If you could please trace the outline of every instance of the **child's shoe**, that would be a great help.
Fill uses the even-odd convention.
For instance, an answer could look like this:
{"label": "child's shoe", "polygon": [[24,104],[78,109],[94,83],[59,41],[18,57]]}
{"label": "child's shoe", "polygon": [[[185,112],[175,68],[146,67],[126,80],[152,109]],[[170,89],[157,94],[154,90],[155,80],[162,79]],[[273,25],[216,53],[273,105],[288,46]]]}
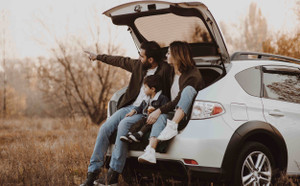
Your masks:
{"label": "child's shoe", "polygon": [[140,142],[142,138],[142,137],[138,132],[134,132],[136,133],[130,134],[128,138],[133,141],[136,142]]}
{"label": "child's shoe", "polygon": [[127,135],[123,136],[120,137],[120,140],[124,142],[127,142],[132,143],[132,140],[128,137],[133,133],[129,132]]}
{"label": "child's shoe", "polygon": [[142,155],[138,157],[138,162],[141,163],[156,164],[155,149],[154,149],[148,145],[145,150],[145,153]]}

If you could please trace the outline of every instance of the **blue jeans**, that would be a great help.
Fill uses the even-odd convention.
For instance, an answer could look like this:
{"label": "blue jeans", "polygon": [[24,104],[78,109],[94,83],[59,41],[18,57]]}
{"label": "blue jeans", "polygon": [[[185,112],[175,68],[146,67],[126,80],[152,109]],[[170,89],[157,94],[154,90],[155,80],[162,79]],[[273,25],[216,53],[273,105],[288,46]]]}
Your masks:
{"label": "blue jeans", "polygon": [[167,121],[167,114],[161,114],[158,118],[156,122],[153,125],[151,129],[150,136],[151,137],[155,137],[157,138],[162,130],[164,129]]}
{"label": "blue jeans", "polygon": [[191,108],[191,104],[192,104],[195,97],[197,93],[197,91],[193,88],[195,87],[190,86],[186,86],[183,90],[181,94],[180,100],[179,101],[176,107],[177,108],[175,109],[180,108],[184,111],[185,114],[189,114],[188,113]]}
{"label": "blue jeans", "polygon": [[[181,94],[181,96],[179,101],[177,104],[176,109],[179,108],[180,108],[185,112],[183,113],[187,114],[191,108],[191,105],[197,92],[192,86],[188,86],[184,88]],[[150,137],[158,137],[158,136],[165,127],[166,125],[167,119],[167,115],[163,113],[153,125],[151,130]]]}
{"label": "blue jeans", "polygon": [[136,114],[130,117],[125,117],[126,114],[132,110],[135,107],[131,105],[130,106],[124,107],[120,109],[116,112],[102,124],[98,133],[93,153],[90,160],[90,164],[88,168],[88,172],[94,172],[99,171],[104,164],[104,157],[110,144],[109,139],[113,133],[117,128],[117,135],[115,143],[115,147],[113,151],[110,163],[110,167],[115,171],[121,173],[126,161],[128,148],[128,144],[120,140],[120,136],[126,135],[131,125],[133,124],[142,118],[142,114]]}

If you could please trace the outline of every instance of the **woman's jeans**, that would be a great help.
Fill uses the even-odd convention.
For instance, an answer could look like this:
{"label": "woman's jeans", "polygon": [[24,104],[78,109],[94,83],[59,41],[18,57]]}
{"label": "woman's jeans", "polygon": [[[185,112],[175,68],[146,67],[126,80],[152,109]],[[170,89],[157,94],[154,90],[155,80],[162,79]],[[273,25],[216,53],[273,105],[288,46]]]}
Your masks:
{"label": "woman's jeans", "polygon": [[[191,105],[197,93],[197,92],[192,86],[188,86],[184,88],[181,94],[181,96],[179,101],[177,104],[176,108],[181,108],[184,112],[185,114],[189,114],[188,113],[191,108]],[[165,128],[166,124],[167,115],[163,114],[166,116],[162,117],[166,119],[162,119],[158,120],[153,124],[152,129],[150,135],[150,137],[158,137],[162,130]]]}

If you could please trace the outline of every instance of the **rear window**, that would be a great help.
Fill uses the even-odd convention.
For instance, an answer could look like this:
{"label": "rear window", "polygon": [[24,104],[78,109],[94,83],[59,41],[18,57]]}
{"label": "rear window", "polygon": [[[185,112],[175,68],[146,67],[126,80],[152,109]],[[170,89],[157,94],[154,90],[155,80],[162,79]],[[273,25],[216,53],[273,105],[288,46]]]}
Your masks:
{"label": "rear window", "polygon": [[263,71],[264,97],[266,98],[285,101],[290,102],[296,103],[300,103],[300,70],[297,68],[290,67],[270,66],[264,66]]}
{"label": "rear window", "polygon": [[257,67],[253,67],[242,71],[235,75],[236,80],[237,80],[240,85],[244,90],[244,91],[253,96],[260,97],[261,85],[261,77],[260,68],[258,65]]}
{"label": "rear window", "polygon": [[189,43],[212,43],[212,39],[205,25],[200,18],[196,17],[189,17],[179,16],[174,14],[168,13],[169,14],[155,15],[137,18],[135,21],[135,25],[143,36],[149,41],[153,40],[159,43],[161,47],[167,47],[171,42],[179,40],[180,41],[185,41]]}

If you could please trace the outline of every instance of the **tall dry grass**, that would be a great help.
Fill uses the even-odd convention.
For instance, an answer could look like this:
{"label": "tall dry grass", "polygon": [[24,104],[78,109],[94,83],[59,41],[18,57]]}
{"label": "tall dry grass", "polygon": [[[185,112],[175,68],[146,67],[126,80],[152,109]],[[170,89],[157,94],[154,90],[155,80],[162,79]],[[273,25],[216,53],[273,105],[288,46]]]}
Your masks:
{"label": "tall dry grass", "polygon": [[99,127],[91,124],[86,119],[74,120],[35,119],[24,119],[20,120],[1,120],[0,127],[0,185],[6,186],[11,185],[78,185],[86,176],[87,167],[93,148],[97,133]]}
{"label": "tall dry grass", "polygon": [[[0,120],[0,185],[5,186],[28,185],[33,186],[37,185],[50,186],[54,185],[59,186],[78,185],[85,180],[87,168],[93,149],[99,127],[90,123],[88,119],[81,118],[76,120],[68,119],[28,119],[20,119]],[[177,181],[171,180],[166,182],[154,174],[155,179],[146,185],[180,185]],[[300,181],[283,176],[276,185],[298,185]],[[119,185],[127,185],[123,179],[119,179]],[[145,184],[138,181],[133,185],[145,185]],[[199,183],[191,183],[188,185],[203,185]],[[213,185],[211,182],[204,185]]]}

